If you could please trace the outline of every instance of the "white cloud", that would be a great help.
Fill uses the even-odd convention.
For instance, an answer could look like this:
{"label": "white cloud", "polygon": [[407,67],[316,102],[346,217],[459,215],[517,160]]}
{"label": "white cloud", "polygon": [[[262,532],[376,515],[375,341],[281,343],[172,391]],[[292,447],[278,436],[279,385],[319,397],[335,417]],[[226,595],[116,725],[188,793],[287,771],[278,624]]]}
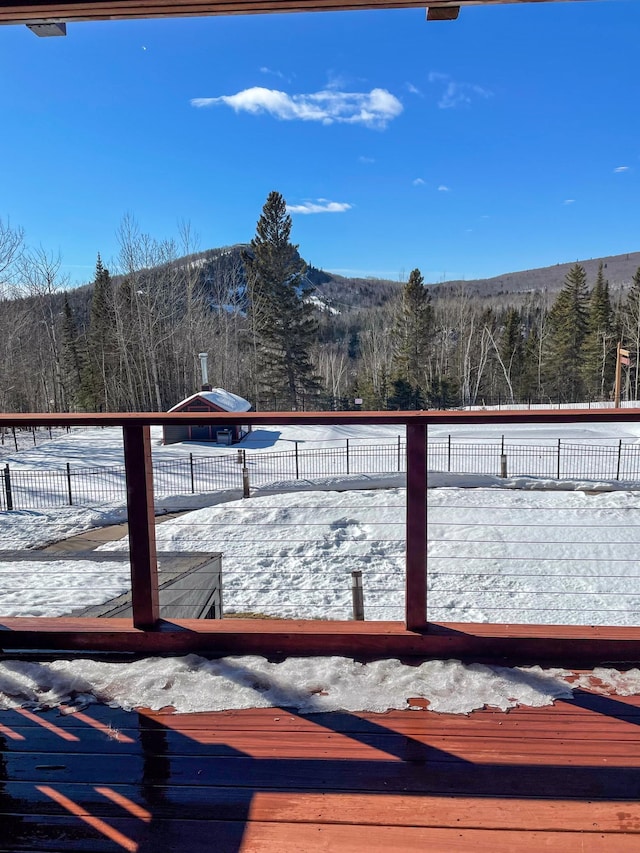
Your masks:
{"label": "white cloud", "polygon": [[450,188],[444,185],[439,185],[438,187],[438,191],[441,192],[449,192],[450,190]]}
{"label": "white cloud", "polygon": [[359,156],[358,159],[359,162],[365,164],[372,164],[376,162],[374,158],[365,156]]}
{"label": "white cloud", "polygon": [[437,72],[430,72],[428,78],[429,83],[439,83],[444,87],[437,106],[442,109],[447,109],[469,104],[477,97],[489,99],[494,93],[476,84],[455,81],[450,75]]}
{"label": "white cloud", "polygon": [[191,105],[197,108],[207,107],[222,104],[229,106],[236,112],[247,112],[254,115],[266,113],[280,120],[318,121],[326,125],[335,123],[358,124],[373,128],[384,129],[390,121],[398,116],[404,110],[401,102],[387,90],[376,88],[367,93],[354,93],[326,90],[315,93],[291,95],[281,91],[259,87],[252,87],[233,95],[210,98],[196,98],[191,100]]}
{"label": "white cloud", "polygon": [[570,205],[574,203],[575,203],[575,199],[566,199],[563,201],[563,205]]}
{"label": "white cloud", "polygon": [[266,74],[275,76],[281,79],[289,81],[285,74],[278,70],[271,69],[265,66],[263,66],[259,69],[262,74]]}
{"label": "white cloud", "polygon": [[407,82],[405,85],[408,91],[412,94],[414,94],[420,96],[423,94],[420,89],[410,82]]}
{"label": "white cloud", "polygon": [[628,171],[630,167],[628,166],[620,166],[613,169],[614,173],[620,173]]}
{"label": "white cloud", "polygon": [[421,178],[417,178],[412,181],[413,186],[420,186],[425,184],[425,181]]}
{"label": "white cloud", "polygon": [[297,205],[286,205],[287,212],[295,214],[307,214],[330,213],[342,213],[352,209],[352,205],[348,203],[333,202],[326,199],[317,199],[315,203],[310,201]]}

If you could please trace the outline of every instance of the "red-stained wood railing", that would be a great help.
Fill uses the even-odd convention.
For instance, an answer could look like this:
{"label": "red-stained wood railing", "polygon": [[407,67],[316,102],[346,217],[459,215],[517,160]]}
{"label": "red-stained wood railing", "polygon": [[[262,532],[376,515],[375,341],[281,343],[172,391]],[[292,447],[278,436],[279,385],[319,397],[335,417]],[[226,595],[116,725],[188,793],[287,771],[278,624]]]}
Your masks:
{"label": "red-stained wood railing", "polygon": [[156,552],[152,457],[149,426],[123,425],[123,439],[127,494],[128,524],[132,590],[132,610],[134,627],[142,629],[153,629],[160,619],[157,559]]}
{"label": "red-stained wood railing", "polygon": [[445,657],[480,660],[559,662],[568,665],[592,665],[604,661],[640,661],[640,628],[570,626],[443,624],[427,623],[427,431],[429,425],[538,424],[593,422],[640,422],[640,409],[604,409],[594,410],[371,412],[288,412],[242,413],[242,422],[254,425],[319,425],[323,424],[402,425],[407,429],[406,589],[405,622],[348,622],[324,620],[275,620],[270,622],[242,619],[165,621],[159,618],[150,437],[150,426],[181,423],[227,425],[238,421],[238,414],[161,413],[105,414],[0,414],[0,426],[119,426],[123,429],[129,525],[133,619],[33,618],[0,616],[0,649],[81,650],[145,653],[181,653],[195,651],[211,654],[249,653],[258,654],[346,654],[364,657],[398,656]]}

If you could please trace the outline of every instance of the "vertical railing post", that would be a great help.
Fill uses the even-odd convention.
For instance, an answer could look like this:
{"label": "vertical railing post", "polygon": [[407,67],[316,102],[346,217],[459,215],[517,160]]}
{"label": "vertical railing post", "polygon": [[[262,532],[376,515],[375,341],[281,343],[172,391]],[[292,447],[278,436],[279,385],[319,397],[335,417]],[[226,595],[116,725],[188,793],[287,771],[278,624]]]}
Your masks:
{"label": "vertical railing post", "polygon": [[402,436],[398,435],[397,440],[397,469],[399,473],[402,470],[401,463],[401,437]]}
{"label": "vertical railing post", "polygon": [[346,474],[349,475],[350,473],[350,469],[349,448],[349,439],[346,439]]}
{"label": "vertical railing post", "polygon": [[406,556],[405,621],[408,630],[424,629],[427,625],[426,609],[427,605],[427,425],[423,423],[407,423],[406,452],[407,481],[406,498]]}
{"label": "vertical railing post", "polygon": [[297,440],[294,442],[295,446],[295,466],[296,480],[299,479],[299,459],[298,442]]}
{"label": "vertical railing post", "polygon": [[134,627],[142,629],[154,628],[159,619],[159,603],[154,513],[152,460],[149,426],[125,424],[123,428],[124,450],[126,477],[129,538],[132,590],[132,606]]}
{"label": "vertical railing post", "polygon": [[447,448],[447,470],[449,474],[451,471],[451,436],[449,433],[448,437]]}
{"label": "vertical railing post", "polygon": [[561,466],[561,439],[558,439],[557,448],[557,479],[560,480]]}
{"label": "vertical railing post", "polygon": [[189,456],[190,473],[191,489],[191,494],[195,493],[194,467],[193,460],[193,453],[190,453]]}

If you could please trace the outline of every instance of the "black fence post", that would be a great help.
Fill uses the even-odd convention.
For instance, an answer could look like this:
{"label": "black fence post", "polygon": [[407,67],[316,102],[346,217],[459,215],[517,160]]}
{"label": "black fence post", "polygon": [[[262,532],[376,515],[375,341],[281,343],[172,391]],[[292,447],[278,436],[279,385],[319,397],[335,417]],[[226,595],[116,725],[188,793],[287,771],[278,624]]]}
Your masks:
{"label": "black fence post", "polygon": [[69,506],[72,506],[73,504],[72,494],[71,477],[70,463],[66,462],[66,472],[67,482],[68,498]]}
{"label": "black fence post", "polygon": [[9,464],[6,464],[4,470],[4,482],[6,502],[7,510],[12,512],[13,508],[13,502],[10,472]]}
{"label": "black fence post", "polygon": [[448,437],[447,450],[447,470],[449,474],[451,471],[451,436],[449,433]]}
{"label": "black fence post", "polygon": [[620,479],[621,458],[622,450],[622,439],[619,440],[617,463],[617,467],[616,480]]}
{"label": "black fence post", "polygon": [[17,451],[19,450],[18,445],[15,427],[12,427],[12,433],[14,441],[15,449]]}
{"label": "black fence post", "polygon": [[397,441],[397,467],[399,473],[401,470],[401,438],[398,434]]}
{"label": "black fence post", "polygon": [[190,453],[189,456],[190,471],[191,489],[192,494],[195,493],[194,473],[193,458],[193,453]]}
{"label": "black fence post", "polygon": [[353,619],[356,620],[361,621],[365,620],[362,578],[362,570],[354,570],[351,572],[352,580],[352,597]]}
{"label": "black fence post", "polygon": [[350,469],[349,448],[349,439],[346,439],[346,474],[349,475],[350,473]]}
{"label": "black fence post", "polygon": [[560,479],[561,461],[561,439],[558,439],[557,454],[557,479]]}
{"label": "black fence post", "polygon": [[296,439],[294,443],[295,445],[295,468],[296,480],[299,479],[299,459],[298,442]]}

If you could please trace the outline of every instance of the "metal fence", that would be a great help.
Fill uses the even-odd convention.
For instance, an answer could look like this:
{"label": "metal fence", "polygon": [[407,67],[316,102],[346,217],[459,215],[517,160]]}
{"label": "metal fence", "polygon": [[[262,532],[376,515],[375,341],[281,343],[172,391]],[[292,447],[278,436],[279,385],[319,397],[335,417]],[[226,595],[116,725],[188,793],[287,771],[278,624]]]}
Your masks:
{"label": "metal fence", "polygon": [[[181,458],[153,462],[155,496],[181,495],[260,486],[299,479],[364,474],[371,475],[405,472],[405,441],[399,437],[396,442],[375,445],[358,443],[348,439],[340,446],[310,449],[296,448],[282,452],[255,453],[241,449],[234,453],[205,456],[190,454]],[[512,443],[504,439],[483,443],[456,440],[449,436],[446,440],[428,442],[428,466],[430,470],[461,474],[481,474],[497,476],[528,476],[562,479],[640,481],[640,445],[624,441],[584,444],[558,440],[539,445]],[[59,469],[27,469],[5,465],[0,471],[0,510],[20,510],[72,505],[86,505],[126,501],[125,466],[77,468],[68,463]]]}

